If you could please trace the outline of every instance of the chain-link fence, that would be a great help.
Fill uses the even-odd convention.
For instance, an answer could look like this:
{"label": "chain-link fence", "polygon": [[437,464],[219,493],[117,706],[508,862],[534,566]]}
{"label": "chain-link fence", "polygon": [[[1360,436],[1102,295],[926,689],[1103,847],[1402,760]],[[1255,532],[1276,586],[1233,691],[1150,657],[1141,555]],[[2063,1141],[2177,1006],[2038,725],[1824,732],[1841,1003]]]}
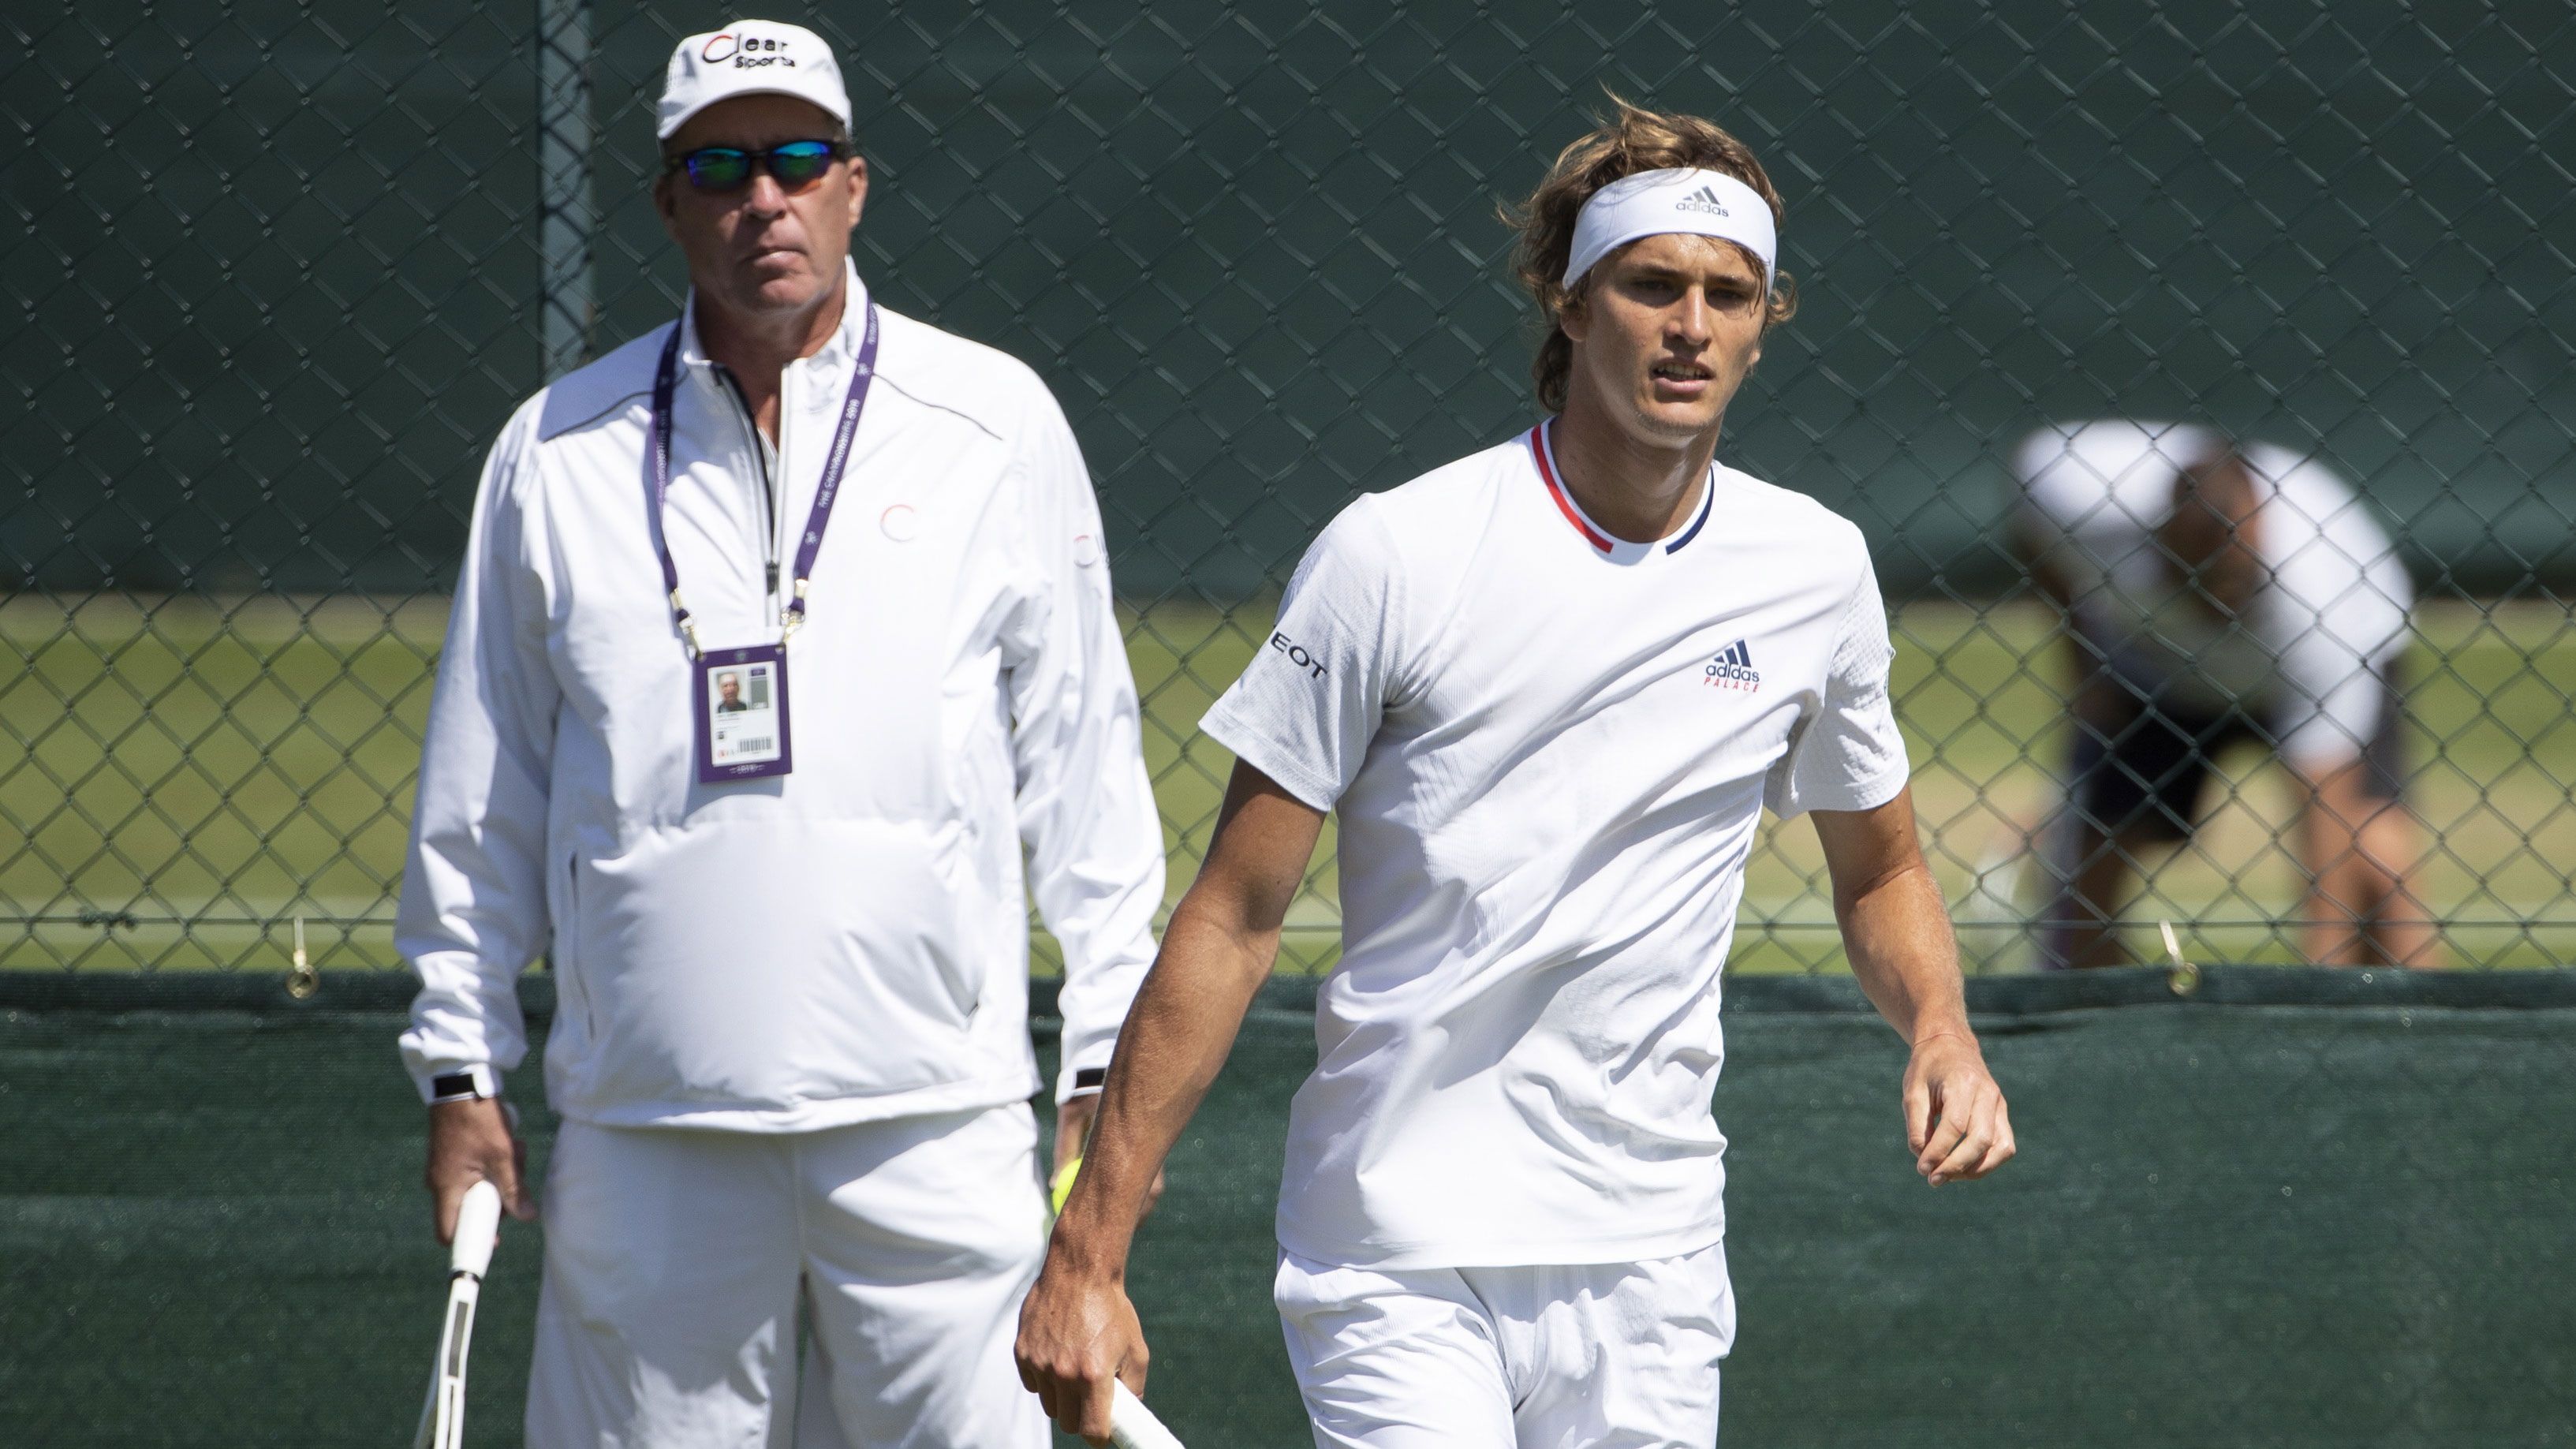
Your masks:
{"label": "chain-link fence", "polygon": [[[1102,490],[1178,887],[1189,880],[1228,763],[1194,723],[1250,652],[1297,553],[1337,507],[1526,427],[1530,311],[1505,280],[1496,214],[1617,92],[1718,118],[1752,142],[1789,198],[1784,257],[1805,299],[1731,414],[1723,456],[1861,521],[1896,609],[1899,694],[1929,846],[1983,967],[2029,962],[2054,906],[2084,641],[2032,587],[2013,541],[2015,446],[2039,427],[2110,415],[2197,421],[2322,462],[2394,540],[2415,588],[2398,708],[2413,892],[2452,962],[2539,965],[2576,949],[2576,721],[2576,546],[2576,303],[2568,246],[2576,18],[2549,0],[2427,6],[2372,0],[2151,4],[2010,0],[1665,7],[1253,0],[1141,7],[1098,0],[836,6],[806,18],[842,47],[875,182],[857,256],[887,304],[1027,358],[1065,401]],[[11,214],[0,515],[0,958],[15,966],[278,966],[302,924],[320,964],[384,967],[430,672],[480,455],[515,402],[554,374],[671,316],[683,274],[648,205],[652,100],[673,38],[726,18],[708,4],[88,0],[11,9],[0,86]],[[2314,809],[2262,739],[2217,750],[2213,814],[2180,844],[2102,843],[2142,868],[2131,923],[2181,922],[2189,953],[2252,960],[2312,955]],[[1797,825],[1766,844],[1746,900],[1743,969],[1814,969],[1837,952],[1810,832]],[[1335,914],[1327,859],[1292,921],[1291,956],[1310,969],[1330,958]]]}

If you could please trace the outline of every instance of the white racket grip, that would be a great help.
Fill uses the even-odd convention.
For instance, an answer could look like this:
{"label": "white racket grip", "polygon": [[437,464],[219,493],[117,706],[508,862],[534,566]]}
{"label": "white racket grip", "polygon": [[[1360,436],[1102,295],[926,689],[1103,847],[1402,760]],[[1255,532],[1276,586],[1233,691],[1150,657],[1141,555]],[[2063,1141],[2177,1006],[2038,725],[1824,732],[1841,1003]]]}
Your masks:
{"label": "white racket grip", "polygon": [[451,1271],[468,1273],[478,1280],[485,1275],[495,1248],[501,1211],[499,1190],[485,1179],[470,1185],[462,1199],[451,1249]]}
{"label": "white racket grip", "polygon": [[1179,1440],[1123,1383],[1113,1380],[1113,1396],[1110,1443],[1117,1449],[1184,1449]]}

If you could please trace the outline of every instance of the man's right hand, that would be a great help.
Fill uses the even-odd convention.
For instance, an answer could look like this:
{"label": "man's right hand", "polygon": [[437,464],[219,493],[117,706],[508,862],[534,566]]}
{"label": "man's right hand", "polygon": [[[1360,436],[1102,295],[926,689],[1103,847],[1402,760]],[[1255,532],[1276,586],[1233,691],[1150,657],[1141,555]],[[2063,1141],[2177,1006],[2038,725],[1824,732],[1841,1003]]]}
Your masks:
{"label": "man's right hand", "polygon": [[1023,1383],[1040,1397],[1044,1409],[1059,1425],[1096,1446],[1107,1444],[1111,1426],[1112,1380],[1123,1381],[1132,1392],[1143,1395],[1149,1355],[1134,1307],[1115,1278],[1073,1268],[1062,1253],[1051,1250],[1039,1279],[1023,1306],[1015,1353]]}
{"label": "man's right hand", "polygon": [[495,1098],[435,1104],[429,1108],[429,1142],[425,1180],[432,1199],[434,1235],[443,1246],[452,1242],[464,1192],[477,1181],[491,1181],[499,1191],[507,1214],[521,1221],[534,1221],[537,1207],[524,1189],[525,1145],[514,1133],[503,1104]]}
{"label": "man's right hand", "polygon": [[1101,1095],[1075,1115],[1095,1119],[1080,1174],[1051,1235],[1045,1264],[1021,1311],[1015,1356],[1022,1380],[1057,1424],[1099,1446],[1108,1441],[1116,1382],[1143,1398],[1149,1355],[1135,1309],[1124,1291],[1124,1266],[1133,1234],[1157,1189],[1162,1163],[1221,1066],[1249,1005],[1274,964],[1280,933],[1325,815],[1255,769],[1238,761],[1201,873],[1173,912],[1158,954],[1119,1032]]}

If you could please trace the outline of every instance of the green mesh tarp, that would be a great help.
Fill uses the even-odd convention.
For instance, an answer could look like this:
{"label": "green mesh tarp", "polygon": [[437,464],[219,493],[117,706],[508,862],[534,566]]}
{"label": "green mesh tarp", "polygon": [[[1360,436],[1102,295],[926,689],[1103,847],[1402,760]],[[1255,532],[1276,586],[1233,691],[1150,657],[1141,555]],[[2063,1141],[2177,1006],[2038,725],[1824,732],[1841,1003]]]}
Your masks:
{"label": "green mesh tarp", "polygon": [[[1730,1243],[1742,1328],[1726,1377],[1725,1440],[1732,1445],[2571,1445],[2576,1434],[2576,972],[2442,976],[2213,968],[2186,998],[2149,970],[1971,984],[1991,1058],[2012,1096],[2023,1155],[1995,1182],[1925,1189],[1903,1153],[1893,1091],[1902,1053],[1844,980],[1746,979],[1731,986],[1731,1052],[1717,1107],[1731,1138]],[[407,1442],[423,1383],[444,1277],[418,1185],[421,1114],[391,1052],[407,986],[401,979],[331,976],[313,1001],[290,1001],[272,979],[12,976],[0,979],[0,1445],[388,1445]],[[1310,983],[1282,982],[1264,1000],[1173,1164],[1170,1192],[1140,1244],[1133,1289],[1157,1349],[1150,1398],[1197,1449],[1307,1443],[1267,1297],[1284,1103],[1311,1059]],[[538,1234],[512,1226],[497,1257],[473,1364],[471,1442],[515,1445],[536,1281]],[[540,1168],[553,1122],[532,1106],[528,1122]],[[533,979],[527,997],[541,1020],[551,995]]]}

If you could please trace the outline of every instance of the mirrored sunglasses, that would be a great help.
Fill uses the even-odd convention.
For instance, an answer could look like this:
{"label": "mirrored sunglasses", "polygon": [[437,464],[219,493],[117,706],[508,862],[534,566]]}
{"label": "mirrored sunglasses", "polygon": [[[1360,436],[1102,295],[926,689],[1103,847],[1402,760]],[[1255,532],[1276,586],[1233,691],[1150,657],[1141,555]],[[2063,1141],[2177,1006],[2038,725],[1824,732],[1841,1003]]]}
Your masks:
{"label": "mirrored sunglasses", "polygon": [[798,140],[759,151],[719,146],[695,149],[674,159],[666,169],[682,171],[695,191],[718,194],[735,192],[748,184],[757,170],[765,170],[786,193],[800,193],[817,183],[845,154],[845,146],[829,140]]}

